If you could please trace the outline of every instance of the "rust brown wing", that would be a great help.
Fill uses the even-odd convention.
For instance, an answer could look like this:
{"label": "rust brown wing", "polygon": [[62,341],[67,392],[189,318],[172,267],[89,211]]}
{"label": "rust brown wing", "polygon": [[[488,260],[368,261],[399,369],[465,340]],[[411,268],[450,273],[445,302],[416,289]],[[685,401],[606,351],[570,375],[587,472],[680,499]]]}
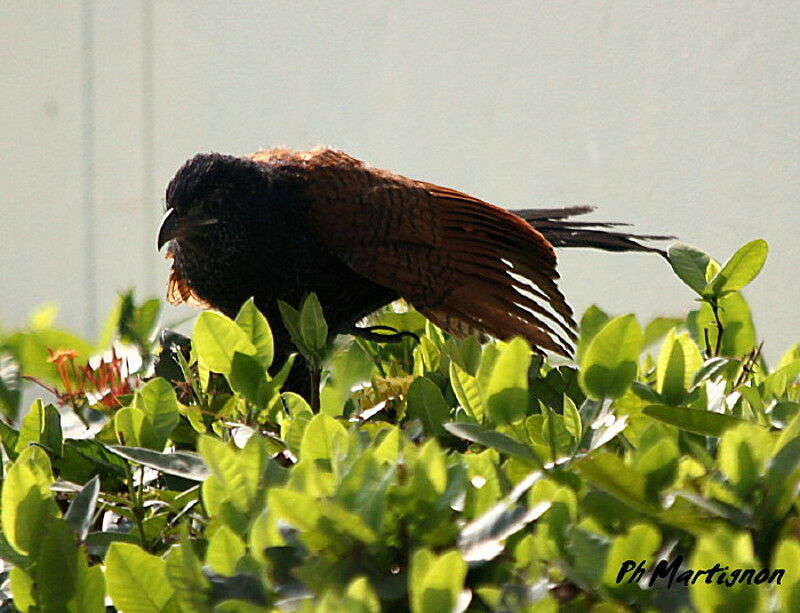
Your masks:
{"label": "rust brown wing", "polygon": [[539,232],[510,212],[460,192],[371,168],[343,154],[326,150],[324,159],[308,158],[309,184],[312,197],[308,220],[319,240],[356,272],[399,293],[435,323],[458,337],[474,332],[484,332],[505,340],[520,335],[534,346],[569,356],[574,338],[572,312],[556,284],[558,278],[554,248]]}

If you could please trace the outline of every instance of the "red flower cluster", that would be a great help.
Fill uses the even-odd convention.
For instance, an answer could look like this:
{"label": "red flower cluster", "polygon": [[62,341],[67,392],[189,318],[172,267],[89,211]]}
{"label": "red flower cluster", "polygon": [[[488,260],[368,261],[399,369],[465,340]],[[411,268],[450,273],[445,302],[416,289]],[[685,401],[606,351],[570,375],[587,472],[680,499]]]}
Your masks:
{"label": "red flower cluster", "polygon": [[83,405],[88,399],[89,394],[95,396],[94,402],[98,402],[108,408],[123,406],[118,398],[133,391],[128,374],[129,370],[127,360],[117,356],[116,351],[112,347],[112,356],[110,361],[101,360],[97,367],[92,367],[89,362],[84,366],[76,366],[75,359],[78,355],[76,351],[69,349],[48,350],[50,356],[47,361],[54,364],[63,383],[65,391],[51,390],[58,398],[60,405],[70,404],[76,407]]}

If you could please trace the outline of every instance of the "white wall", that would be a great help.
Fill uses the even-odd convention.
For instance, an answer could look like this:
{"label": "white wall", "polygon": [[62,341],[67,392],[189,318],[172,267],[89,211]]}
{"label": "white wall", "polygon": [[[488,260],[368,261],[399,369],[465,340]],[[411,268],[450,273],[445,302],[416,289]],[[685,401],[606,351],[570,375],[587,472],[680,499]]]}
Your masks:
{"label": "white wall", "polygon": [[[800,210],[800,13],[795,2],[390,2],[87,2],[5,2],[0,5],[3,56],[0,62],[2,163],[0,169],[0,318],[4,326],[22,324],[31,308],[50,296],[61,303],[60,322],[92,334],[118,289],[134,284],[139,296],[162,294],[168,265],[155,251],[155,235],[166,183],[182,161],[199,151],[242,153],[278,143],[301,149],[319,143],[339,147],[378,166],[464,190],[509,208],[593,203],[599,207],[596,219],[631,221],[642,232],[675,234],[723,259],[744,241],[763,236],[772,247],[766,269],[747,291],[768,356],[774,357],[800,337],[800,293],[798,289]],[[563,290],[579,312],[594,301],[614,313],[634,308],[643,318],[693,306],[692,296],[657,257],[574,252],[562,253]],[[184,314],[169,308],[170,319]]]}

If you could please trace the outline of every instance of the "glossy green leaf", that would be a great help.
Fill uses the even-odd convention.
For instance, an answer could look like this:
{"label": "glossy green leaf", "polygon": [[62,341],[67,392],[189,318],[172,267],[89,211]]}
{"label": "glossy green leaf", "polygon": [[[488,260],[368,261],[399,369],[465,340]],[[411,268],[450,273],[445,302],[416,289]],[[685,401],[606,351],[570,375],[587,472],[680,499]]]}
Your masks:
{"label": "glossy green leaf", "polygon": [[466,574],[466,565],[457,551],[451,551],[438,556],[429,550],[423,549],[416,551],[411,559],[410,578],[410,591],[411,609],[413,613],[438,613],[455,610]]}
{"label": "glossy green leaf", "polygon": [[409,386],[407,397],[407,413],[410,418],[418,418],[422,423],[426,434],[437,436],[443,434],[443,424],[449,420],[450,408],[445,401],[440,390],[429,378],[419,377]]}
{"label": "glossy green leaf", "polygon": [[528,343],[520,338],[515,338],[511,342],[500,345],[498,349],[498,353],[485,389],[487,419],[495,424],[509,424],[519,420],[527,414],[528,404],[528,370],[531,360],[531,352]]}
{"label": "glossy green leaf", "polygon": [[770,457],[774,441],[766,430],[754,424],[744,423],[728,429],[721,436],[718,451],[718,457],[719,467],[733,485],[743,493],[748,493],[755,485],[763,471],[767,462]]}
{"label": "glossy green leaf", "polygon": [[771,526],[771,522],[785,515],[797,499],[798,486],[800,486],[800,437],[787,444],[769,461],[764,485],[765,496],[759,509],[758,516],[763,522],[765,526]]}
{"label": "glossy green leaf", "polygon": [[212,371],[228,375],[231,371],[233,356],[237,351],[249,355],[255,355],[257,351],[247,334],[235,322],[221,314],[211,311],[205,311],[200,314],[194,325],[192,338],[193,346],[202,362]]}
{"label": "glossy green leaf", "polygon": [[611,318],[608,314],[595,305],[591,305],[584,312],[581,318],[579,328],[579,335],[577,353],[577,357],[579,361],[582,357],[586,349],[593,338]]}
{"label": "glossy green leaf", "polygon": [[627,466],[618,456],[609,452],[600,452],[583,458],[576,462],[574,466],[575,470],[592,485],[608,493],[633,509],[645,513],[653,512],[655,507],[645,494],[646,484],[643,476]]}
{"label": "glossy green leaf", "polygon": [[38,398],[32,405],[30,410],[23,419],[15,449],[19,453],[31,443],[38,443],[60,457],[63,453],[63,438],[59,412],[52,404],[44,405]]}
{"label": "glossy green leaf", "polygon": [[174,596],[174,590],[167,580],[165,560],[147,553],[135,545],[124,543],[112,543],[108,550],[105,560],[106,568],[106,580],[108,593],[115,607],[126,613],[154,613],[174,610],[174,605],[170,602]]}
{"label": "glossy green leaf", "polygon": [[105,609],[104,599],[105,585],[101,569],[97,566],[89,568],[85,552],[76,549],[74,535],[68,524],[62,520],[53,520],[46,529],[36,570],[38,600],[43,611],[79,613],[102,613]]}
{"label": "glossy green leaf", "polygon": [[222,575],[234,575],[237,563],[241,557],[245,554],[246,550],[245,544],[239,536],[228,527],[224,525],[216,530],[209,540],[206,556],[206,562],[212,569],[215,572]]}
{"label": "glossy green leaf", "polygon": [[711,256],[700,249],[684,243],[679,242],[670,246],[668,250],[668,259],[676,275],[688,286],[698,294],[702,294],[707,285],[706,276]]}
{"label": "glossy green leaf", "polygon": [[139,447],[145,447],[156,450],[163,450],[163,444],[159,444],[159,440],[154,431],[151,423],[144,412],[140,409],[135,407],[126,407],[116,412],[113,419],[115,433],[120,444]]}
{"label": "glossy green leaf", "polygon": [[569,396],[565,395],[563,397],[563,412],[564,426],[569,433],[576,441],[580,441],[583,433],[583,428],[580,414],[573,400]]}
{"label": "glossy green leaf", "polygon": [[177,398],[174,389],[165,379],[159,377],[149,381],[140,391],[140,401],[137,405],[144,413],[152,429],[154,437],[153,448],[159,451],[163,449],[169,436],[178,424],[180,417]]}
{"label": "glossy green leaf", "polygon": [[581,360],[581,371],[579,379],[582,388],[589,397],[596,399],[619,397],[627,390],[636,374],[638,358],[643,344],[643,335],[634,315],[630,314],[612,319],[598,332],[589,345]]}
{"label": "glossy green leaf", "polygon": [[482,394],[478,385],[477,377],[471,375],[454,361],[451,361],[449,366],[450,382],[454,393],[459,403],[464,409],[477,423],[483,424],[486,412],[486,405]]}
{"label": "glossy green leaf", "polygon": [[300,333],[306,345],[314,351],[319,352],[325,347],[328,335],[328,328],[324,318],[321,305],[316,295],[312,293],[305,300],[300,311],[299,320]]}
{"label": "glossy green leaf", "polygon": [[[734,569],[761,568],[754,554],[751,539],[747,532],[735,532],[724,526],[720,526],[700,536],[692,554],[688,560],[687,567],[694,569],[711,569],[717,564]],[[764,585],[757,585],[751,582],[737,582],[731,585],[721,584],[717,581],[706,582],[702,579],[689,585],[691,602],[698,611],[745,611],[749,612],[766,611],[766,601],[768,593]]]}
{"label": "glossy green leaf", "polygon": [[[719,299],[719,316],[724,328],[720,350],[720,354],[724,356],[739,357],[743,356],[752,350],[756,344],[756,334],[749,306],[740,292],[730,292]],[[705,334],[713,351],[716,347],[718,329],[710,307],[707,303],[702,303],[698,311],[690,313],[687,323],[700,346],[706,349]]]}
{"label": "glossy green leaf", "polygon": [[274,354],[274,343],[271,329],[265,317],[255,305],[253,298],[249,298],[241,307],[235,319],[235,323],[243,330],[256,350],[254,356],[265,370],[272,365]]}
{"label": "glossy green leaf", "polygon": [[347,443],[347,432],[340,422],[326,414],[317,414],[310,421],[304,431],[300,451],[300,458],[309,461],[321,460],[330,462],[339,454],[345,451]]}
{"label": "glossy green leaf", "polygon": [[667,334],[658,357],[656,367],[656,389],[665,403],[673,406],[681,404],[686,398],[694,375],[702,364],[702,357],[697,347],[687,333],[676,334],[674,329]]}
{"label": "glossy green leaf", "polygon": [[772,566],[773,569],[783,569],[785,573],[780,584],[775,587],[777,594],[781,611],[800,611],[800,568],[797,563],[800,558],[800,541],[792,538],[785,538],[778,545],[775,550]]}
{"label": "glossy green leaf", "polygon": [[533,467],[540,467],[544,464],[532,449],[506,435],[494,430],[488,430],[474,424],[458,423],[451,422],[444,424],[444,428],[453,435],[463,439],[489,447],[516,458]]}
{"label": "glossy green leaf", "polygon": [[758,239],[741,246],[709,283],[703,295],[720,296],[727,292],[740,290],[754,279],[762,269],[768,253],[768,246],[766,240]]}
{"label": "glossy green leaf", "polygon": [[198,451],[213,475],[224,490],[226,498],[231,501],[240,512],[245,513],[249,511],[254,501],[256,493],[248,484],[236,451],[229,445],[209,436],[201,436],[198,441]]}
{"label": "glossy green leaf", "polygon": [[49,523],[60,514],[50,491],[50,486],[53,480],[49,459],[45,451],[38,446],[31,446],[24,449],[8,471],[4,480],[0,502],[0,518],[5,538],[14,550],[23,555],[30,554],[35,558],[38,553],[44,531]]}
{"label": "glossy green leaf", "polygon": [[644,414],[686,431],[708,436],[720,437],[725,430],[747,422],[732,416],[700,409],[694,409],[683,406],[678,407],[661,405],[649,405],[642,410]]}

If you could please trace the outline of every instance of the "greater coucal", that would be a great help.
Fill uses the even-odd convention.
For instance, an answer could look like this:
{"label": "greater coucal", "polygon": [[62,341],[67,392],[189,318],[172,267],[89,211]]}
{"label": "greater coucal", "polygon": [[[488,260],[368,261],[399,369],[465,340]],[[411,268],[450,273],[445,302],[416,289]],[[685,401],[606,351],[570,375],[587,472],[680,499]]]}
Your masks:
{"label": "greater coucal", "polygon": [[374,168],[342,152],[322,147],[301,153],[279,148],[237,157],[213,153],[196,155],[181,167],[166,189],[166,211],[158,235],[158,249],[169,242],[167,256],[173,259],[167,296],[171,304],[186,302],[216,309],[232,317],[251,295],[274,329],[277,355],[288,353],[292,348],[277,308],[278,299],[297,306],[307,293],[317,293],[331,333],[365,334],[356,324],[370,313],[402,296],[439,327],[457,336],[483,332],[501,339],[522,336],[534,347],[568,356],[575,337],[572,312],[556,283],[558,276],[554,247],[593,247],[607,250],[663,252],[635,241],[670,237],[638,236],[606,229],[616,224],[571,221],[570,217],[593,210],[588,206],[510,212],[465,193]]}

